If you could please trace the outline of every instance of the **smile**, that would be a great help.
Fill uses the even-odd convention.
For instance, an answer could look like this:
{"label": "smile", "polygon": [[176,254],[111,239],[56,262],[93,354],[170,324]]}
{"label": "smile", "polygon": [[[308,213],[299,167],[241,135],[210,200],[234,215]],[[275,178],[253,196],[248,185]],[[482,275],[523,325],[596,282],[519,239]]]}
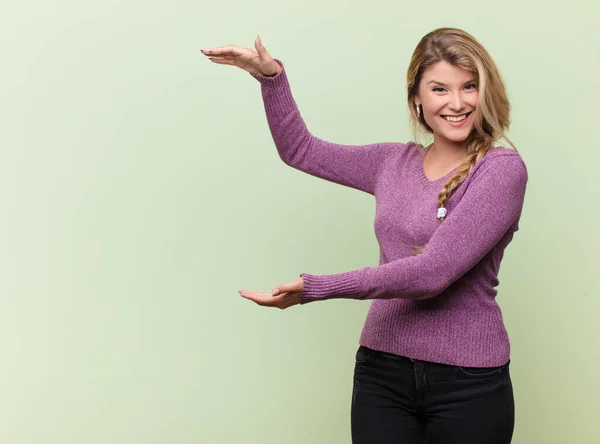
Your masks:
{"label": "smile", "polygon": [[458,116],[441,116],[443,119],[447,121],[450,125],[455,126],[462,126],[468,119],[472,112],[471,112]]}

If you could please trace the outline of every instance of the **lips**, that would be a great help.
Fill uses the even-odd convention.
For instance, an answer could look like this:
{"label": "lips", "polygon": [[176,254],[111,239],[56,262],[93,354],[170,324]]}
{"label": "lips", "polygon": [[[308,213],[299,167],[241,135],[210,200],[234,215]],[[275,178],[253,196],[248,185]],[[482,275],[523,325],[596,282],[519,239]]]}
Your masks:
{"label": "lips", "polygon": [[441,117],[446,123],[449,127],[455,128],[457,129],[465,127],[468,123],[470,126],[470,121],[471,121],[470,117],[472,113],[472,112],[466,114],[466,118],[465,116],[462,120],[456,122],[448,120],[442,117]]}
{"label": "lips", "polygon": [[441,117],[459,117],[463,115],[465,115],[467,119],[472,112],[467,112],[469,113],[465,113],[460,115],[441,115]]}

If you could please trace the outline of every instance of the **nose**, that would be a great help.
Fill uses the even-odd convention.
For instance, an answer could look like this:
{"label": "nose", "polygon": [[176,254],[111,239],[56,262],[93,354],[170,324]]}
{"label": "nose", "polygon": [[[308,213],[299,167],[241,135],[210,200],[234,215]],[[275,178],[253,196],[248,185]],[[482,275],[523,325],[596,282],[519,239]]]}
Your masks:
{"label": "nose", "polygon": [[454,111],[459,111],[463,109],[464,103],[461,93],[457,93],[452,95],[450,99],[449,108],[453,110]]}

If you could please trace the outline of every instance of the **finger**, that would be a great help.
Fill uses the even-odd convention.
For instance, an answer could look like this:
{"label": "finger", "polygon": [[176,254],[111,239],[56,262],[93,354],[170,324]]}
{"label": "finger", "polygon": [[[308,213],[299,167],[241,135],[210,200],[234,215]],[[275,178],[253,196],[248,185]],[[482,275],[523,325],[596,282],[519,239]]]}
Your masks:
{"label": "finger", "polygon": [[260,292],[241,290],[239,292],[241,296],[255,301],[267,301],[271,300],[273,296],[272,293],[264,292]]}
{"label": "finger", "polygon": [[203,54],[206,56],[210,58],[212,57],[213,58],[226,59],[235,60],[237,56],[233,55],[229,55],[225,54],[226,55],[221,55]]}
{"label": "finger", "polygon": [[201,50],[202,54],[212,55],[216,55],[233,54],[234,49],[234,45],[228,45],[226,46],[217,47],[211,48],[206,48]]}
{"label": "finger", "polygon": [[215,63],[219,64],[236,65],[236,64],[235,60],[228,59],[222,58],[209,58],[209,60]]}
{"label": "finger", "polygon": [[231,56],[235,61],[235,66],[251,72],[256,72],[256,69],[253,68],[253,64],[256,64],[260,59],[257,53],[249,49],[231,45],[227,47],[211,48],[202,50],[203,54],[211,56],[215,55],[220,57],[223,56]]}
{"label": "finger", "polygon": [[260,74],[260,71],[253,66],[249,61],[244,61],[244,58],[240,57],[230,56],[218,56],[216,57],[209,57],[209,60],[215,63],[236,66],[245,70],[255,75]]}
{"label": "finger", "polygon": [[255,47],[262,61],[267,60],[271,57],[270,56],[265,47],[264,47],[260,38],[260,36],[257,36],[257,38],[255,41]]}
{"label": "finger", "polygon": [[244,53],[244,49],[238,46],[232,45],[228,45],[226,46],[217,47],[213,48],[209,48],[201,50],[202,54],[213,55],[227,55],[242,56]]}
{"label": "finger", "polygon": [[282,295],[294,290],[290,285],[284,284],[280,284],[275,287],[272,292],[273,295]]}
{"label": "finger", "polygon": [[269,306],[273,307],[281,305],[282,296],[278,296],[274,297],[271,293],[262,292],[258,292],[240,291],[241,296],[263,306]]}
{"label": "finger", "polygon": [[296,291],[300,291],[302,288],[297,279],[296,280],[277,285],[277,286],[273,288],[273,291],[272,291],[274,295],[280,294],[286,292]]}
{"label": "finger", "polygon": [[276,305],[276,301],[274,301],[271,295],[267,296],[263,296],[252,294],[248,294],[246,295],[242,295],[242,298],[243,297],[254,302],[259,305],[269,307],[275,306]]}

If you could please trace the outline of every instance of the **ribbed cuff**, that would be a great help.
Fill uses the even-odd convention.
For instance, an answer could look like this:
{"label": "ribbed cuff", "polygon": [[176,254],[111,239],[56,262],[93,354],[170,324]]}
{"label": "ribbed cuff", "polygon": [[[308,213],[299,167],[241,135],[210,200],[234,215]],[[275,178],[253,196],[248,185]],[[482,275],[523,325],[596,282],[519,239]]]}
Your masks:
{"label": "ribbed cuff", "polygon": [[252,75],[261,85],[261,92],[266,113],[269,121],[278,122],[276,125],[279,127],[282,123],[280,121],[282,116],[297,112],[297,105],[293,97],[283,62],[277,59],[274,59],[282,68],[280,72],[274,76],[268,77],[256,75]]}
{"label": "ribbed cuff", "polygon": [[285,78],[285,70],[283,62],[278,59],[274,58],[272,59],[279,64],[281,68],[280,72],[273,76],[268,76],[249,74],[262,84],[277,82],[281,82],[283,76]]}
{"label": "ribbed cuff", "polygon": [[358,282],[351,273],[344,273],[329,275],[314,275],[307,273],[301,273],[300,275],[303,279],[303,288],[300,296],[301,300],[300,304],[321,300],[339,298],[360,299]]}

